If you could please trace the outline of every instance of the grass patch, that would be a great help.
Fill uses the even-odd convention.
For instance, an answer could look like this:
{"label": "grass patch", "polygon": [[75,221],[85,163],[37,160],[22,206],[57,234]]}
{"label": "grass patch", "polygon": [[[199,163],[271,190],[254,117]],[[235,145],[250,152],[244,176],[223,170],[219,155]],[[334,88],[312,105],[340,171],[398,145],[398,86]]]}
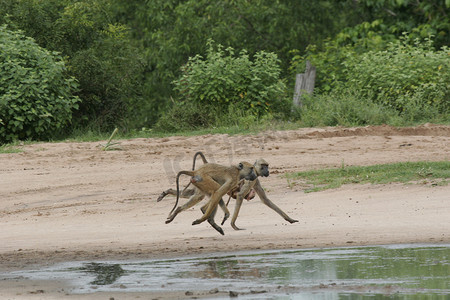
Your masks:
{"label": "grass patch", "polygon": [[450,177],[450,161],[444,161],[440,162],[412,162],[387,164],[368,166],[343,166],[340,168],[309,171],[285,174],[290,187],[296,184],[306,187],[304,192],[311,192],[320,191],[328,189],[337,188],[345,184],[364,184],[368,183],[375,184],[386,184],[396,182],[403,183],[414,182],[434,185],[447,185]]}
{"label": "grass patch", "polygon": [[20,148],[23,144],[24,143],[20,144],[19,142],[15,142],[15,143],[6,144],[4,145],[0,145],[0,154],[20,153],[22,152],[24,151]]}

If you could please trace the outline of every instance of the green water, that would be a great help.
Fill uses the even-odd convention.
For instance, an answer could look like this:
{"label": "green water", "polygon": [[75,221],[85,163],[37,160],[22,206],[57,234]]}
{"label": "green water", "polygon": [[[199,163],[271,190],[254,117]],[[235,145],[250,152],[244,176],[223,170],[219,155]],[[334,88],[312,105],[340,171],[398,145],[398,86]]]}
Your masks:
{"label": "green water", "polygon": [[[147,291],[185,291],[200,290],[207,291],[214,289],[227,292],[232,291],[237,293],[240,299],[443,299],[450,300],[450,245],[392,245],[371,247],[355,247],[277,251],[242,252],[229,254],[220,254],[165,260],[98,262],[79,262],[60,264],[50,268],[23,272],[13,276],[21,276],[32,279],[66,279],[72,288],[70,293],[86,293],[102,291],[138,292]],[[5,274],[0,274],[0,278],[4,278]]]}

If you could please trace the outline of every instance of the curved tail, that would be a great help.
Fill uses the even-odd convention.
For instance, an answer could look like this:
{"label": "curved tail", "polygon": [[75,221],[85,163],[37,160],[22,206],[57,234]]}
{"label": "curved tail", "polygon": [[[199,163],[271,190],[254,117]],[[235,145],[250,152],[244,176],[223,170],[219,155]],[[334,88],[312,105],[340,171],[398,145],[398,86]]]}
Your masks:
{"label": "curved tail", "polygon": [[204,164],[208,163],[208,162],[205,157],[203,153],[200,151],[199,151],[195,153],[193,160],[193,165],[192,170],[196,169],[195,168],[195,165],[197,156],[199,156],[200,155]]}
{"label": "curved tail", "polygon": [[[205,157],[203,153],[201,151],[197,151],[199,152],[196,152],[193,158],[193,164],[192,171],[196,170],[195,169],[196,160],[197,156],[199,156],[200,155],[204,164],[208,163],[208,162]],[[183,194],[186,189],[190,186],[191,182],[189,182],[183,190],[182,193]]]}
{"label": "curved tail", "polygon": [[192,171],[180,171],[177,175],[176,180],[177,192],[177,196],[176,201],[174,206],[170,212],[169,215],[175,210],[178,204],[180,192],[179,191],[179,179],[180,175],[185,175],[194,176],[194,172]]}

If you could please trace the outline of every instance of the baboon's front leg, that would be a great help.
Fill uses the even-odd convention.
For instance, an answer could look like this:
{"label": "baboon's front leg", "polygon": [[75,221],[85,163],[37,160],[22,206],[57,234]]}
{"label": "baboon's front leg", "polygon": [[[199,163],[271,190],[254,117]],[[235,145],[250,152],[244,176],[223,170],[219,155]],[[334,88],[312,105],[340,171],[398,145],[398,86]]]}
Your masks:
{"label": "baboon's front leg", "polygon": [[259,181],[260,180],[256,180],[254,187],[253,187],[260,198],[262,202],[272,209],[285,219],[287,221],[291,223],[294,223],[299,221],[291,218],[277,206],[267,197]]}
{"label": "baboon's front leg", "polygon": [[237,218],[243,201],[243,197],[241,192],[240,192],[237,194],[235,207],[232,218],[231,223],[232,228],[236,230],[245,230],[242,228],[238,228],[235,224]]}
{"label": "baboon's front leg", "polygon": [[225,221],[229,218],[230,214],[229,210],[228,209],[223,200],[222,198],[219,202],[219,205],[222,209],[224,213],[224,217],[222,221],[221,225],[223,225]]}

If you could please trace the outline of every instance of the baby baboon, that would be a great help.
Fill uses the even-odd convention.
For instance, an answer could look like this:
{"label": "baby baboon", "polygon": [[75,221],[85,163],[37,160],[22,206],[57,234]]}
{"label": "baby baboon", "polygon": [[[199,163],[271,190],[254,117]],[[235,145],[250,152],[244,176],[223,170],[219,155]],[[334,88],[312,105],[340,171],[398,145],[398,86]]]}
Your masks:
{"label": "baby baboon", "polygon": [[252,180],[256,179],[257,176],[252,165],[246,162],[242,162],[235,166],[226,167],[218,164],[208,163],[193,171],[180,171],[177,175],[177,199],[174,207],[169,215],[168,220],[173,220],[174,216],[171,215],[178,203],[179,197],[179,177],[184,174],[193,177],[191,181],[199,190],[205,194],[210,195],[209,203],[204,207],[205,211],[203,216],[192,223],[194,225],[202,223],[210,217],[216,209],[223,195],[224,195],[237,185],[240,179]]}

